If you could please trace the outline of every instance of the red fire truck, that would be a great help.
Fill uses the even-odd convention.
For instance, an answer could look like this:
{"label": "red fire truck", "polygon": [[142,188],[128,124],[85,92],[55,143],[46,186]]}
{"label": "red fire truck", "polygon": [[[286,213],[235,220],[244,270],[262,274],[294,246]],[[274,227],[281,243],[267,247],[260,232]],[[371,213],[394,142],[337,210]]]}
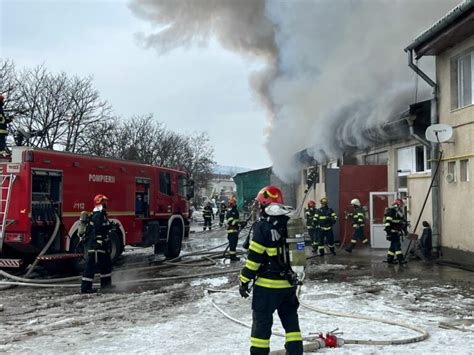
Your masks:
{"label": "red fire truck", "polygon": [[125,245],[148,247],[154,246],[155,254],[163,254],[169,257],[177,257],[181,250],[182,240],[189,234],[189,211],[187,198],[192,197],[192,182],[187,180],[185,173],[176,170],[128,161],[103,158],[34,148],[18,147],[13,148],[10,161],[0,163],[1,192],[0,215],[0,267],[20,267],[34,259],[51,239],[54,230],[58,228],[57,223],[61,224],[54,241],[40,260],[60,260],[81,257],[80,240],[77,235],[80,213],[84,210],[91,211],[93,207],[93,197],[100,192],[109,198],[108,215],[110,220],[117,223],[116,233],[111,234],[111,256],[114,262],[123,251]]}

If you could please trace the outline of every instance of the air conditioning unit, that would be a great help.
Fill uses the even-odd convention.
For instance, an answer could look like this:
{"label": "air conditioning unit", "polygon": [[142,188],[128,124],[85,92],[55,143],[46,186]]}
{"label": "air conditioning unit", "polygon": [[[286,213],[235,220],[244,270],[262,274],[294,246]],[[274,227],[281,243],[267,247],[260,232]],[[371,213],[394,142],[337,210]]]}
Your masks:
{"label": "air conditioning unit", "polygon": [[447,179],[445,180],[449,183],[451,183],[455,182],[455,178],[454,174],[450,173],[448,173],[445,178]]}

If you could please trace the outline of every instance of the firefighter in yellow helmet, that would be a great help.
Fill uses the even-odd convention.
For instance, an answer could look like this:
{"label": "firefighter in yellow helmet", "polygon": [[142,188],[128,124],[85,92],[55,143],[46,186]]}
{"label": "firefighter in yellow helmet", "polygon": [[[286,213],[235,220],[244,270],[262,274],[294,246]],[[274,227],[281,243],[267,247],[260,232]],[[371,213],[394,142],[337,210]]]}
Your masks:
{"label": "firefighter in yellow helmet", "polygon": [[367,245],[368,239],[364,236],[365,216],[365,212],[361,205],[360,200],[356,198],[351,200],[351,204],[354,210],[346,216],[352,219],[353,235],[351,241],[351,243],[345,250],[350,253],[352,252],[356,245],[358,240],[362,240],[363,245]]}
{"label": "firefighter in yellow helmet", "polygon": [[251,282],[254,281],[252,305],[253,317],[250,354],[269,354],[271,330],[273,321],[273,313],[277,310],[286,335],[285,347],[288,354],[295,355],[303,354],[303,347],[297,311],[299,304],[296,293],[297,278],[291,267],[289,260],[289,253],[286,241],[288,235],[287,226],[289,209],[283,205],[283,197],[280,189],[274,186],[266,186],[256,196],[260,209],[260,218],[253,227],[253,237],[250,243],[247,261],[240,275],[240,286],[239,291],[242,297],[247,298],[249,295]]}
{"label": "firefighter in yellow helmet", "polygon": [[337,215],[333,209],[328,206],[329,200],[325,197],[320,199],[321,207],[317,209],[316,213],[314,217],[316,225],[319,227],[319,233],[318,252],[320,256],[324,256],[325,252],[325,244],[327,244],[331,253],[336,256],[335,248],[333,231],[333,227],[337,220]]}
{"label": "firefighter in yellow helmet", "polygon": [[112,289],[112,282],[111,278],[112,272],[112,265],[110,251],[109,238],[108,236],[112,226],[107,217],[107,205],[108,199],[104,194],[99,194],[94,197],[94,202],[95,206],[89,220],[87,221],[88,225],[83,236],[86,250],[86,264],[81,283],[81,293],[94,293],[98,291],[92,288],[96,265],[97,264],[99,268],[101,289],[102,291]]}

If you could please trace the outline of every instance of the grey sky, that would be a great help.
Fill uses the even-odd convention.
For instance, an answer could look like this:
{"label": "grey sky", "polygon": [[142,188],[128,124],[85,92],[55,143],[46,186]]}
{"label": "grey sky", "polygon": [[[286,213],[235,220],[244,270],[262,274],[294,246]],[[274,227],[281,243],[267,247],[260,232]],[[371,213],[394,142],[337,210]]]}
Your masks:
{"label": "grey sky", "polygon": [[219,164],[258,168],[270,165],[270,161],[263,145],[267,119],[263,110],[252,94],[248,84],[248,76],[263,64],[254,58],[242,57],[224,50],[216,42],[207,47],[182,49],[160,56],[152,49],[144,49],[135,38],[136,33],[150,30],[149,25],[132,14],[125,0],[70,0],[0,0],[0,57],[12,59],[19,68],[43,64],[52,71],[64,71],[71,75],[87,76],[93,75],[95,84],[104,99],[108,100],[120,116],[128,117],[134,114],[153,113],[156,118],[175,131],[183,132],[208,131],[215,149],[215,158]]}

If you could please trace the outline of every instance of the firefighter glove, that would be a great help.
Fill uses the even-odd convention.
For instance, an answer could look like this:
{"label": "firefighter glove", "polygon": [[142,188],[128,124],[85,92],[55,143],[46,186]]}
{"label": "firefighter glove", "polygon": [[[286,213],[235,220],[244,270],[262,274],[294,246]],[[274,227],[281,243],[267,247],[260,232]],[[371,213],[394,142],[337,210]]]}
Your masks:
{"label": "firefighter glove", "polygon": [[248,237],[244,242],[243,241],[242,247],[247,250],[249,249],[249,244],[250,242]]}
{"label": "firefighter glove", "polygon": [[242,298],[248,298],[250,293],[249,286],[249,282],[244,282],[246,283],[241,283],[239,288],[239,292]]}

